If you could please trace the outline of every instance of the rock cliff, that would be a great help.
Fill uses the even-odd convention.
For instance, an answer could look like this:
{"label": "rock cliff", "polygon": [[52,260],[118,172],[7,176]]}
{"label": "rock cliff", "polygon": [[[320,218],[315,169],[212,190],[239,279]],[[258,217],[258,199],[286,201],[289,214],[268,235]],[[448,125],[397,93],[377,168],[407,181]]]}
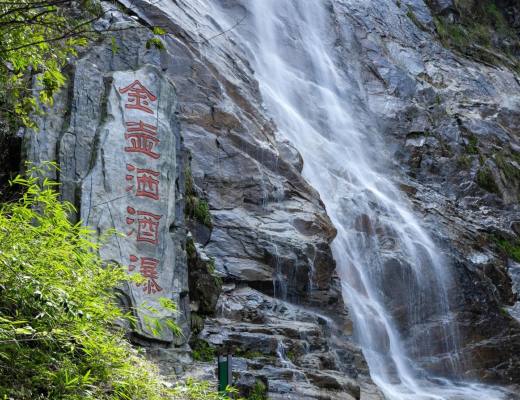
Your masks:
{"label": "rock cliff", "polygon": [[[302,177],[303,160],[291,144],[277,138],[276,127],[264,108],[254,73],[232,31],[249,21],[240,0],[218,0],[218,6],[237,17],[236,27],[220,26],[212,16],[213,6],[202,0],[183,0],[154,2],[121,0],[121,10],[110,9],[98,26],[118,29],[92,45],[70,65],[68,87],[60,93],[51,112],[39,119],[40,133],[25,135],[25,158],[35,162],[53,160],[58,162],[62,197],[78,206],[78,216],[100,232],[113,227],[129,235],[111,239],[102,250],[103,258],[129,265],[131,273],[147,271],[145,283],[121,289],[123,306],[138,306],[139,325],[131,329],[134,341],[146,347],[168,377],[191,375],[214,379],[214,363],[201,362],[200,349],[209,349],[210,354],[233,352],[238,385],[246,394],[261,381],[273,399],[380,399],[380,393],[372,383],[362,354],[352,339],[352,323],[343,300],[330,245],[336,233],[317,192]],[[384,131],[396,178],[448,258],[454,261],[457,285],[453,288],[464,353],[469,361],[466,375],[497,383],[520,384],[520,322],[516,292],[520,283],[520,211],[518,207],[520,178],[520,80],[507,63],[486,64],[441,44],[435,18],[457,11],[453,2],[412,0],[393,1],[381,0],[363,1],[333,0],[329,8],[336,22],[337,44],[345,53],[345,69],[352,55],[359,65],[360,106],[369,109],[379,129]],[[158,338],[147,323],[149,303],[169,315],[158,299],[164,295],[178,303],[182,337],[173,337],[166,328]],[[168,32],[156,47],[152,30],[157,25]],[[515,5],[508,5],[508,19],[519,22]],[[141,152],[133,150],[145,139]],[[153,111],[125,107],[138,105]]]}
{"label": "rock cliff", "polygon": [[[100,28],[108,26],[117,31],[90,48],[70,66],[68,87],[59,95],[52,110],[39,120],[40,132],[26,135],[25,157],[34,162],[57,161],[63,199],[73,202],[79,208],[78,216],[101,233],[112,227],[128,236],[111,239],[102,249],[103,258],[129,266],[131,274],[150,270],[149,260],[160,260],[152,280],[133,287],[121,288],[123,306],[136,307],[140,325],[131,329],[133,340],[149,350],[148,354],[159,362],[165,375],[174,378],[188,373],[215,380],[214,361],[193,367],[191,350],[210,345],[213,353],[234,353],[238,385],[246,394],[260,381],[267,387],[272,398],[359,398],[362,389],[370,397],[379,391],[372,385],[361,352],[351,339],[351,324],[341,296],[330,245],[336,233],[315,190],[301,177],[302,159],[290,143],[276,140],[275,127],[265,113],[251,69],[226,40],[223,49],[201,39],[190,23],[203,17],[193,4],[160,7],[135,3],[123,12],[112,10],[106,20],[98,22]],[[147,323],[149,305],[162,311],[159,298],[166,296],[179,303],[178,321],[185,335],[174,339],[166,328],[157,338]],[[149,174],[145,189],[152,192],[151,181],[160,181],[157,200],[138,193],[141,174]],[[163,38],[164,49],[149,45],[154,25],[173,33]],[[153,114],[126,107],[136,104],[136,96],[152,104]],[[159,243],[153,243],[152,230],[158,228]],[[145,98],[144,88],[157,99]],[[127,88],[137,81],[139,88]],[[140,227],[145,240],[139,240]]]}
{"label": "rock cliff", "polygon": [[[389,146],[394,149],[396,170],[403,172],[398,179],[449,258],[453,260],[457,277],[456,292],[464,351],[473,367],[467,373],[484,379],[518,383],[518,350],[519,324],[508,310],[516,301],[508,271],[515,272],[518,259],[513,250],[518,240],[514,228],[519,215],[517,173],[518,142],[519,82],[517,75],[497,61],[496,65],[484,64],[443,46],[436,38],[435,15],[423,1],[383,2],[374,1],[357,6],[344,1],[339,11],[356,27],[366,69],[363,85],[367,88],[367,101],[387,135]],[[442,13],[442,4],[451,2],[437,2],[436,13]]]}

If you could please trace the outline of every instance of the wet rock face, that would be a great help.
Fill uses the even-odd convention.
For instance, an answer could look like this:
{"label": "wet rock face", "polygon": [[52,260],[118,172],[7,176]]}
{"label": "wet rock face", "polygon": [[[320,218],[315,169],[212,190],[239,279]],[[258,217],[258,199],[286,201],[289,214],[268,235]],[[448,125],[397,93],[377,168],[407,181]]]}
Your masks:
{"label": "wet rock face", "polygon": [[[161,167],[173,200],[166,211],[153,214],[166,216],[165,283],[182,309],[179,318],[186,339],[166,337],[158,347],[144,330],[136,337],[160,363],[165,374],[179,375],[185,373],[214,379],[214,364],[192,364],[186,340],[196,334],[219,351],[235,353],[237,380],[246,389],[260,381],[265,383],[272,399],[379,399],[358,348],[351,341],[352,324],[342,299],[330,245],[336,233],[315,190],[302,177],[303,160],[291,144],[275,139],[275,127],[264,111],[252,68],[243,57],[238,44],[214,33],[226,30],[209,17],[214,9],[203,0],[169,2],[160,7],[137,0],[126,4],[138,16],[139,24],[116,11],[103,23],[139,27],[114,33],[114,39],[98,43],[80,57],[71,70],[69,87],[56,100],[56,108],[40,122],[43,131],[26,145],[27,158],[35,161],[58,160],[63,197],[81,207],[81,217],[89,219],[89,196],[107,197],[117,190],[127,191],[110,178],[123,164],[109,168],[117,160],[109,126],[124,114],[111,99],[120,87],[117,74],[133,75],[154,70],[150,84],[165,100],[160,141],[167,137],[172,154],[167,165]],[[439,0],[365,1],[336,0],[329,6],[342,38],[337,44],[345,56],[345,68],[356,69],[364,98],[352,100],[367,103],[394,153],[395,169],[401,172],[402,186],[452,264],[457,285],[452,289],[461,330],[462,354],[473,362],[467,374],[493,381],[520,382],[520,327],[504,307],[516,304],[508,269],[518,269],[496,243],[517,238],[514,222],[520,220],[518,160],[520,103],[518,78],[509,71],[476,63],[444,49],[435,38],[431,6],[439,14],[452,13],[452,2]],[[195,192],[209,204],[211,226],[184,220],[185,172],[189,166]],[[399,277],[410,267],[389,256],[385,271],[387,298],[399,299]],[[393,248],[392,235],[373,225],[362,215],[355,226],[361,234],[385,236],[389,253]],[[161,26],[172,34],[162,38],[166,49],[147,48],[146,41],[154,36],[142,26]],[[187,229],[191,231],[196,249],[188,266],[185,258]],[[240,18],[244,11],[236,1],[225,1],[229,11]],[[127,204],[120,203],[116,213],[126,229]],[[106,214],[96,213],[94,224],[101,229],[107,226]],[[180,141],[181,134],[192,158],[188,165]],[[405,315],[398,299],[392,308],[397,315]],[[134,288],[127,288],[125,300],[131,304]],[[96,189],[89,188],[88,178],[96,176]],[[439,370],[444,361],[438,353]]]}
{"label": "wet rock face", "polygon": [[[312,398],[358,399],[362,390],[375,399],[380,395],[371,382],[361,352],[352,342],[351,322],[342,299],[330,245],[336,233],[315,190],[302,177],[303,160],[291,144],[275,139],[275,127],[265,114],[251,70],[230,41],[204,42],[204,32],[191,25],[194,20],[206,21],[206,5],[171,4],[165,8],[132,1],[131,10],[139,16],[139,23],[118,12],[99,24],[126,28],[85,52],[71,69],[69,86],[56,100],[56,110],[40,121],[42,132],[28,141],[26,151],[31,161],[58,160],[63,197],[79,206],[81,217],[101,231],[112,226],[132,235],[137,235],[139,211],[151,212],[144,227],[150,230],[159,215],[163,239],[156,248],[145,243],[133,248],[122,238],[109,243],[103,255],[110,260],[133,266],[132,272],[139,272],[141,258],[161,260],[159,286],[180,305],[178,321],[184,331],[184,338],[161,337],[161,344],[142,327],[133,335],[136,342],[148,347],[150,356],[157,360],[166,376],[177,378],[183,373],[202,374],[214,365],[193,367],[188,342],[198,334],[221,352],[233,351],[239,361],[235,367],[238,385],[247,393],[256,382],[264,382],[273,398]],[[162,171],[160,199],[171,199],[157,207],[149,197],[127,205],[138,167]],[[150,113],[128,114],[123,89],[137,79],[153,94],[156,120],[148,119]],[[151,154],[126,154],[123,148],[136,146],[124,124],[142,121],[151,152],[162,150],[160,159]],[[160,26],[173,34],[162,38],[166,49],[147,48],[146,43],[153,35],[143,26]],[[141,287],[124,288],[123,305],[135,306],[143,292]],[[157,134],[145,130],[157,122],[160,126]],[[191,208],[185,221],[184,208],[189,201]],[[146,263],[148,278],[153,266]],[[257,351],[266,356],[257,361]],[[203,200],[209,209],[200,208]]]}
{"label": "wet rock face", "polygon": [[[361,55],[359,62],[360,74],[368,103],[386,136],[389,147],[394,149],[394,167],[402,172],[401,186],[442,249],[451,265],[456,283],[451,292],[460,323],[461,353],[471,367],[466,374],[493,381],[520,383],[518,352],[520,324],[507,310],[518,301],[513,284],[519,276],[507,272],[514,269],[514,251],[519,235],[513,229],[519,213],[519,149],[520,84],[518,76],[504,68],[478,63],[445,49],[436,38],[435,27],[429,23],[435,14],[453,13],[452,1],[413,1],[389,2],[385,1],[357,2],[336,1],[336,12],[343,16],[338,25],[352,25],[355,35],[342,45],[347,49],[357,45]],[[389,293],[400,275],[387,270]],[[359,217],[359,230],[368,232],[372,229]],[[400,307],[396,303],[395,312],[399,315]],[[442,354],[438,366],[442,371]]]}
{"label": "wet rock face", "polygon": [[275,299],[251,288],[244,287],[225,291],[219,301],[220,315],[207,323],[200,337],[221,351],[228,351],[235,354],[235,366],[247,373],[240,373],[240,380],[263,380],[269,383],[269,398],[282,399],[318,398],[337,399],[359,399],[361,394],[365,395],[377,393],[364,376],[367,367],[358,348],[352,344],[349,338],[351,327],[345,314],[340,318],[326,311],[323,313]]}
{"label": "wet rock face", "polygon": [[[181,4],[165,8],[143,7],[140,16],[152,25],[164,26],[177,36],[166,40],[166,54],[162,55],[163,73],[175,83],[179,102],[179,117],[185,146],[190,150],[194,191],[208,201],[211,217],[211,235],[198,235],[200,224],[190,225],[197,249],[214,263],[215,273],[222,280],[224,292],[219,299],[214,313],[200,309],[206,307],[199,301],[190,305],[194,314],[206,316],[205,322],[197,324],[198,338],[206,341],[220,353],[233,352],[238,385],[247,395],[250,386],[259,381],[267,383],[270,398],[323,398],[338,399],[359,398],[361,390],[377,399],[378,392],[371,383],[360,351],[351,340],[351,323],[342,300],[330,244],[336,233],[316,192],[301,176],[303,160],[290,143],[277,141],[274,134],[275,128],[263,112],[256,82],[249,67],[231,41],[200,43],[206,32],[192,30],[189,20],[205,20],[208,6],[201,2],[196,10]],[[203,286],[203,282],[190,282],[190,297]],[[199,276],[200,268],[194,264],[193,277]],[[187,372],[197,375],[197,368]]]}

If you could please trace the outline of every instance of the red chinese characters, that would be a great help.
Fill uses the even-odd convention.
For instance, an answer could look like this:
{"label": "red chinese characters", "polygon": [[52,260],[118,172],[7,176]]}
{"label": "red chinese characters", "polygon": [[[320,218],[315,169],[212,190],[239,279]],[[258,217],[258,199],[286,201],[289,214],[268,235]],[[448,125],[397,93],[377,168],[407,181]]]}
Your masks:
{"label": "red chinese characters", "polygon": [[137,79],[127,86],[119,88],[119,93],[126,96],[125,109],[136,110],[131,115],[133,119],[126,119],[124,136],[125,144],[122,150],[130,156],[141,154],[148,158],[145,165],[137,165],[133,160],[126,164],[126,192],[131,193],[142,200],[155,201],[150,204],[154,207],[136,207],[128,205],[126,209],[127,213],[125,223],[131,228],[128,233],[128,237],[135,237],[135,241],[142,244],[139,248],[144,254],[130,256],[129,272],[138,271],[146,281],[139,285],[145,293],[150,295],[164,290],[159,284],[160,278],[160,259],[156,258],[156,254],[161,238],[161,222],[163,215],[153,212],[160,198],[160,172],[153,168],[150,164],[161,157],[159,150],[160,140],[158,136],[156,120],[148,114],[155,115],[154,103],[158,98]]}
{"label": "red chinese characters", "polygon": [[[153,244],[159,244],[159,224],[162,216],[146,211],[137,211],[132,207],[127,207],[127,211],[129,215],[126,219],[127,225],[135,225],[137,221],[137,236],[136,240],[139,242],[147,242]],[[135,232],[135,228],[127,234],[130,236]]]}
{"label": "red chinese characters", "polygon": [[146,281],[142,284],[138,284],[138,286],[142,286],[144,292],[148,294],[153,294],[162,291],[162,288],[157,281],[158,279],[158,274],[157,267],[158,269],[159,260],[149,257],[140,257],[140,259],[135,255],[131,255],[130,260],[129,271],[134,271],[137,267],[135,264],[140,260],[139,266],[139,271],[141,275]]}
{"label": "red chinese characters", "polygon": [[135,153],[142,153],[154,159],[158,159],[161,155],[155,151],[155,147],[161,142],[157,137],[157,128],[156,126],[139,121],[140,122],[126,122],[126,129],[125,138],[129,146],[124,147],[124,152]]}
{"label": "red chinese characters", "polygon": [[126,190],[128,192],[135,191],[135,195],[139,197],[147,197],[154,200],[159,200],[159,179],[160,173],[156,171],[149,169],[136,168],[133,164],[127,164],[126,168],[129,173],[125,176],[128,184]]}
{"label": "red chinese characters", "polygon": [[147,113],[153,114],[153,110],[149,106],[151,102],[155,102],[158,98],[153,94],[137,80],[136,80],[128,86],[119,89],[119,93],[128,95],[127,103],[125,104],[125,108],[130,109],[134,109],[143,111]]}

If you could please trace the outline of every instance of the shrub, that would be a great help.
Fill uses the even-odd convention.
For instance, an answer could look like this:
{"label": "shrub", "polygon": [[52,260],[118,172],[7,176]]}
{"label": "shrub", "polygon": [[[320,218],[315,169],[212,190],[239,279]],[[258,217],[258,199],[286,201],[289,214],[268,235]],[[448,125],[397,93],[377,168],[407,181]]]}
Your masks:
{"label": "shrub", "polygon": [[206,200],[199,198],[195,189],[192,175],[190,167],[186,167],[185,170],[185,214],[188,218],[197,220],[197,221],[211,229],[212,227],[211,215],[209,205]]}
{"label": "shrub", "polygon": [[0,398],[23,400],[45,399],[60,400],[143,400],[176,399],[218,400],[224,397],[211,390],[210,383],[191,381],[169,388],[162,382],[154,364],[144,359],[125,339],[125,332],[117,326],[117,321],[123,318],[133,319],[128,315],[124,315],[118,306],[114,288],[130,279],[122,267],[112,264],[104,264],[97,253],[98,246],[90,229],[78,223],[72,224],[68,218],[73,209],[71,203],[60,203],[55,182],[38,177],[38,171],[30,168],[27,178],[17,177],[13,182],[25,190],[19,201],[2,205],[0,212]]}
{"label": "shrub", "polygon": [[124,338],[124,332],[116,328],[115,321],[125,317],[118,307],[113,288],[129,279],[123,268],[112,264],[104,265],[97,254],[98,244],[94,243],[92,231],[78,223],[73,225],[67,218],[74,208],[68,203],[61,203],[55,190],[56,183],[46,179],[39,179],[33,168],[27,178],[17,177],[13,182],[23,187],[25,192],[19,201],[6,204],[0,210],[0,326],[0,396],[18,399],[161,399],[165,389],[158,379],[153,365],[142,359]]}
{"label": "shrub", "polygon": [[208,203],[204,200],[198,200],[196,203],[194,210],[194,215],[197,220],[204,225],[211,228],[212,227],[211,216]]}

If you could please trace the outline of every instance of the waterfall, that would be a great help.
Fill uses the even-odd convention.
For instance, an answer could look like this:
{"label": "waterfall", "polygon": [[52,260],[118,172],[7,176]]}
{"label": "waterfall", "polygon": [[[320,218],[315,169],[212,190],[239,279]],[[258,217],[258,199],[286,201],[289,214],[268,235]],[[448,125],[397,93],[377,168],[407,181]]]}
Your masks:
{"label": "waterfall", "polygon": [[[420,220],[394,182],[383,139],[363,104],[363,92],[357,84],[355,51],[340,51],[337,45],[338,27],[334,18],[334,3],[326,0],[251,0],[242,2],[249,16],[232,34],[237,36],[255,72],[266,107],[276,124],[281,137],[290,140],[302,154],[305,163],[304,176],[318,190],[338,233],[333,245],[334,256],[342,279],[343,293],[354,321],[356,337],[368,362],[372,378],[390,400],[502,399],[500,390],[473,383],[464,382],[460,375],[467,361],[460,356],[456,320],[450,309],[450,292],[454,284],[450,274],[450,266],[427,232],[421,227]],[[221,26],[232,25],[232,20],[222,10],[217,16],[225,21]]]}

